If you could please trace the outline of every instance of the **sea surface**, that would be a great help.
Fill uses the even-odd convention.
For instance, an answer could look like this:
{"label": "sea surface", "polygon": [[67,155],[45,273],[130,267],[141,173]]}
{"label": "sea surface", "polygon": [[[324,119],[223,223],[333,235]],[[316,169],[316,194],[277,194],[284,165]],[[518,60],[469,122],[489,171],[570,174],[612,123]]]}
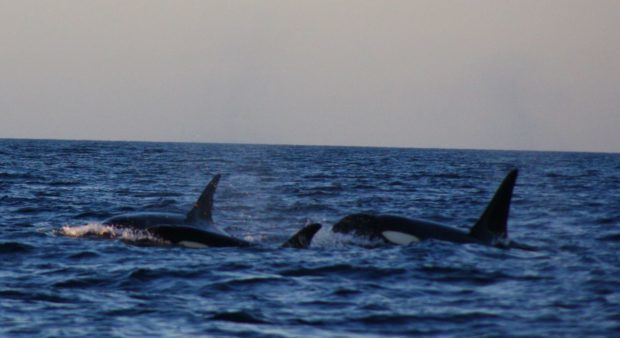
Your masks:
{"label": "sea surface", "polygon": [[[0,140],[0,337],[117,337],[150,336],[185,337],[396,337],[418,336],[515,337],[620,337],[620,154],[248,145],[30,140]],[[473,244],[463,245],[430,240],[406,246],[374,246],[332,234],[328,228],[345,215],[356,212],[387,213],[436,221],[467,231],[482,212],[506,173],[512,168],[520,168],[509,221],[509,238],[536,247],[538,251],[506,250]],[[139,234],[114,232],[99,223],[108,216],[135,211],[187,212],[213,174],[223,174],[215,197],[214,222],[233,235],[256,244],[249,248],[189,248],[145,243]],[[301,227],[312,222],[325,224],[309,249],[282,249],[278,246]]]}

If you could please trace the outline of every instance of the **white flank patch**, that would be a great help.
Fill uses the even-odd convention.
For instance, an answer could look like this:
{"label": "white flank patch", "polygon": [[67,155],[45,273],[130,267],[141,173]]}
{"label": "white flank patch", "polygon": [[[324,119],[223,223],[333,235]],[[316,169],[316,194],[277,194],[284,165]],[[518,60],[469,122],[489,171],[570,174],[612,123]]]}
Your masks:
{"label": "white flank patch", "polygon": [[416,237],[412,235],[406,233],[394,231],[386,231],[382,232],[383,237],[389,241],[395,244],[402,245],[406,245],[415,242],[419,242],[419,238]]}
{"label": "white flank patch", "polygon": [[190,248],[207,248],[208,246],[201,243],[190,241],[180,241],[178,244],[185,247]]}

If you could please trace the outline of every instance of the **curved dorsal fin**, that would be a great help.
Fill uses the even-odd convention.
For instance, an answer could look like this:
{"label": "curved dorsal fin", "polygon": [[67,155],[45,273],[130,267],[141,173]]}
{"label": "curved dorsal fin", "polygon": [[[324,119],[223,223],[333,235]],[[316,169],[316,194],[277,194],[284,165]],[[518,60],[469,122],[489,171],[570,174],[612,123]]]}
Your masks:
{"label": "curved dorsal fin", "polygon": [[286,242],[281,245],[281,247],[286,248],[298,248],[303,249],[309,247],[314,236],[322,227],[320,224],[310,224],[301,229],[290,238]]}
{"label": "curved dorsal fin", "polygon": [[513,169],[506,176],[497,190],[493,198],[480,218],[470,231],[470,235],[485,243],[492,244],[506,240],[508,235],[507,228],[507,223],[513,190],[518,174],[518,169]]}
{"label": "curved dorsal fin", "polygon": [[189,223],[194,222],[202,220],[212,223],[213,197],[221,176],[222,175],[216,174],[207,185],[200,196],[195,205],[188,213],[186,218]]}

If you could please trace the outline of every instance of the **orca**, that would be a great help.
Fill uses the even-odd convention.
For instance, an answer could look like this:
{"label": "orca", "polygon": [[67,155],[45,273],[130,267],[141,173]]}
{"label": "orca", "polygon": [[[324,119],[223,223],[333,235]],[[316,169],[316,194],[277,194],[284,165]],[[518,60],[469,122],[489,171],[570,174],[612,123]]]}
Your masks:
{"label": "orca", "polygon": [[509,172],[500,185],[491,201],[479,219],[468,232],[430,221],[391,215],[380,215],[359,213],[346,216],[333,225],[331,229],[333,233],[349,234],[389,244],[405,245],[424,240],[431,239],[456,243],[470,243],[481,244],[503,248],[517,248],[527,250],[535,250],[535,248],[508,240],[507,222],[513,190],[518,174],[518,170],[514,169]]}
{"label": "orca", "polygon": [[210,232],[224,236],[231,236],[215,225],[212,218],[213,200],[214,194],[219,183],[221,176],[220,174],[214,176],[204,189],[194,206],[187,214],[158,212],[140,212],[128,213],[114,216],[103,221],[102,224],[120,228],[127,228],[137,230],[146,230],[154,226],[164,225],[171,226],[189,226],[203,229]]}
{"label": "orca", "polygon": [[[245,247],[253,245],[251,243],[234,237],[215,225],[212,217],[213,197],[221,177],[219,174],[214,176],[204,189],[194,206],[187,214],[156,212],[141,212],[122,214],[104,220],[101,224],[118,228],[146,231],[158,239],[177,245],[195,248],[208,247]],[[321,227],[317,224],[310,224],[299,231],[283,244],[282,247],[301,248],[307,248],[310,244],[312,238]]]}
{"label": "orca", "polygon": [[[188,226],[179,226],[159,225],[146,228],[147,232],[162,240],[169,242],[176,245],[193,248],[220,247],[247,247],[254,245],[250,242],[246,241],[229,236],[219,234]],[[313,237],[321,228],[321,224],[311,224],[304,227],[296,233],[280,246],[283,248],[296,248],[300,249],[309,247]]]}

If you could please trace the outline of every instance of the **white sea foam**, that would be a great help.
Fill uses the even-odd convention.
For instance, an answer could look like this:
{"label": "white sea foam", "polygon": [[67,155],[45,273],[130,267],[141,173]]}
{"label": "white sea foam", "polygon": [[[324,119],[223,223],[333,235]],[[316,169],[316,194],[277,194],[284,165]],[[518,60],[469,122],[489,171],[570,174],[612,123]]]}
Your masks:
{"label": "white sea foam", "polygon": [[89,224],[77,226],[65,225],[59,230],[59,234],[70,237],[84,237],[91,236],[98,237],[113,238],[117,237],[115,228],[110,226],[94,223],[89,223]]}
{"label": "white sea foam", "polygon": [[351,234],[334,233],[330,227],[324,227],[316,233],[311,243],[311,247],[318,248],[342,248],[350,246],[375,247],[385,245],[384,241],[380,239],[372,239],[362,236],[358,236]]}
{"label": "white sea foam", "polygon": [[244,240],[251,243],[259,243],[265,240],[266,238],[267,237],[263,234],[259,234],[255,235],[248,234],[244,236],[243,235],[243,240]]}
{"label": "white sea foam", "polygon": [[144,230],[137,230],[117,227],[95,223],[89,223],[89,224],[77,226],[65,225],[59,230],[59,234],[70,237],[90,237],[116,239],[131,242],[165,244],[166,242],[154,236],[150,233]]}

